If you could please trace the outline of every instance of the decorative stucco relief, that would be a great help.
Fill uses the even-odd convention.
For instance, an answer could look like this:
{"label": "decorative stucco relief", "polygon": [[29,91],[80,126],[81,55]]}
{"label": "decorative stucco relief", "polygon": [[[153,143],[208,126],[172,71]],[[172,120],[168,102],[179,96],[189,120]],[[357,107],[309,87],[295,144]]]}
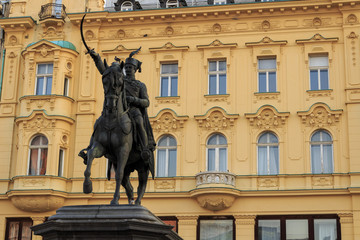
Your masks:
{"label": "decorative stucco relief", "polygon": [[286,112],[278,112],[274,107],[269,105],[265,105],[260,108],[255,114],[245,114],[246,118],[250,120],[250,126],[254,126],[260,129],[267,129],[265,130],[276,128],[280,128],[284,126],[286,122],[286,119],[289,117],[290,113]]}
{"label": "decorative stucco relief", "polygon": [[176,114],[173,110],[169,109],[163,109],[158,113],[156,117],[150,118],[150,122],[152,126],[154,132],[159,134],[173,132],[180,131],[184,126],[185,121],[188,119],[188,116],[177,116]]}
{"label": "decorative stucco relief", "polygon": [[237,114],[227,114],[225,110],[219,107],[215,107],[211,109],[206,113],[207,114],[200,116],[201,115],[194,116],[197,121],[200,128],[208,130],[213,130],[217,131],[221,130],[225,130],[233,127],[235,120],[240,116]]}
{"label": "decorative stucco relief", "polygon": [[160,190],[169,190],[173,189],[174,191],[175,187],[175,181],[174,179],[170,179],[169,181],[169,179],[163,180],[156,179],[155,182],[155,189]]}
{"label": "decorative stucco relief", "polygon": [[328,105],[327,105],[323,103],[317,103],[312,106],[308,111],[304,112],[298,112],[298,116],[301,117],[302,123],[310,127],[320,127],[318,128],[331,126],[339,122],[341,114],[342,114],[342,110],[331,110]]}

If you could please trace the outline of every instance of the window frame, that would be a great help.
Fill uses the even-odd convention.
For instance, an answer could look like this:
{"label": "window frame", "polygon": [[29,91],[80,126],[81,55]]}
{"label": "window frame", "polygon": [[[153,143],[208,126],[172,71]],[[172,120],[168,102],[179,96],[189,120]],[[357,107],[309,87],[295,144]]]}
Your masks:
{"label": "window frame", "polygon": [[70,77],[66,76],[64,78],[64,83],[63,96],[69,97],[70,94],[69,89],[70,91]]}
{"label": "window frame", "polygon": [[59,154],[58,171],[58,176],[60,177],[64,177],[64,166],[65,158],[66,150],[64,148],[60,148],[59,150]]}
{"label": "window frame", "polygon": [[[226,95],[228,91],[228,78],[227,69],[228,71],[227,63],[227,59],[208,59],[208,82],[208,95]],[[214,94],[210,93],[210,76],[212,75],[216,75],[216,84],[215,89],[216,87],[216,93]],[[225,93],[220,93],[220,77],[218,76],[225,74]],[[210,71],[210,62],[216,62],[216,71]],[[221,62],[225,62],[225,70],[220,71],[219,68],[219,63]]]}
{"label": "window frame", "polygon": [[[178,62],[168,62],[164,63],[160,63],[160,97],[178,97],[179,95],[178,90],[179,92],[179,86],[178,88],[179,82],[179,66]],[[177,66],[177,73],[162,73],[163,69],[163,65],[173,65],[176,64]],[[165,96],[162,95],[163,89],[163,77],[167,77],[168,81],[169,85],[168,83],[167,95]],[[177,77],[177,83],[176,90],[177,94],[173,96],[171,93],[172,93],[172,89],[173,85],[172,84],[172,77]]]}
{"label": "window frame", "polygon": [[[40,96],[43,95],[51,95],[52,93],[53,78],[54,68],[54,64],[53,62],[50,62],[46,63],[37,63],[36,67],[36,71],[35,84],[34,95]],[[39,65],[46,65],[46,73],[48,70],[48,66],[51,65],[53,66],[53,69],[51,75],[50,73],[40,74],[38,73],[39,69]],[[43,88],[40,95],[37,93],[38,81],[39,77],[43,77],[44,78],[43,83]],[[50,76],[51,78],[51,86],[50,93],[48,94],[46,94],[47,84],[48,86],[48,81],[47,81]]]}
{"label": "window frame", "polygon": [[233,231],[232,229],[233,235],[233,240],[237,239],[236,238],[236,227],[235,220],[234,216],[230,215],[226,215],[222,216],[199,216],[197,220],[197,229],[196,240],[200,240],[201,238],[200,234],[201,222],[203,220],[232,220],[233,222]]}
{"label": "window frame", "polygon": [[[121,11],[132,11],[134,10],[134,6],[132,2],[130,1],[124,1],[121,5]],[[129,4],[127,7],[126,4]]]}
{"label": "window frame", "polygon": [[[166,8],[174,8],[179,7],[179,1],[178,0],[168,0],[166,2]],[[175,1],[176,1],[176,5],[175,2]]]}
{"label": "window frame", "polygon": [[[215,134],[211,134],[207,139],[206,144],[206,171],[212,171],[223,172],[221,171],[220,170],[220,149],[226,148],[226,157],[225,161],[226,167],[225,165],[226,170],[224,171],[228,170],[228,141],[225,135],[224,135],[220,133],[213,133]],[[215,170],[209,170],[209,149],[215,149]],[[217,136],[217,142],[219,142],[219,140],[218,136],[220,136],[224,137],[226,141],[226,145],[222,144],[213,145],[209,145],[208,143],[211,138]]]}
{"label": "window frame", "polygon": [[[279,137],[274,132],[270,131],[265,131],[267,132],[262,132],[258,137],[256,145],[257,149],[257,174],[263,176],[271,176],[278,175],[280,172],[280,144]],[[274,147],[272,146],[277,146],[278,155],[278,159],[277,160],[278,166],[277,173],[275,174],[271,174],[270,171],[270,147]],[[267,174],[260,174],[259,167],[259,146],[264,147],[266,147],[267,169]],[[277,143],[259,143],[260,138],[266,134],[270,134],[274,135],[277,139]]]}
{"label": "window frame", "polygon": [[255,220],[255,240],[260,240],[259,235],[259,220],[280,220],[280,240],[286,240],[286,220],[298,220],[307,219],[308,221],[308,226],[309,240],[314,240],[315,231],[314,226],[314,220],[325,219],[336,219],[337,240],[341,240],[341,231],[340,218],[338,215],[334,214],[317,214],[313,215],[258,215]]}
{"label": "window frame", "polygon": [[[334,162],[334,147],[333,143],[334,143],[332,135],[329,131],[322,129],[320,129],[313,132],[310,137],[310,161],[311,173],[314,174],[330,174],[334,173],[334,167],[335,169]],[[314,145],[320,145],[320,154],[321,160],[320,158],[321,164],[321,173],[314,173],[313,169],[312,146]],[[332,167],[332,171],[329,173],[325,173],[324,170],[324,145],[331,145],[331,155],[332,157],[331,161]],[[312,139],[313,138],[315,134],[320,133],[320,139],[322,139],[322,133],[325,132],[330,136],[332,141],[331,142],[327,141],[319,141],[313,142]]]}
{"label": "window frame", "polygon": [[[158,171],[159,168],[157,167],[156,172],[156,177],[173,177],[177,176],[177,153],[178,155],[177,146],[177,141],[175,137],[171,135],[164,135],[159,138],[158,143],[163,139],[166,138],[167,144],[166,146],[159,146],[159,144],[157,145],[156,156],[156,166],[160,166],[159,165],[158,160],[159,162],[159,150],[165,150],[165,172],[164,176],[159,176]],[[169,176],[170,158],[169,150],[173,150],[175,149],[176,150],[175,169],[175,176]],[[170,138],[174,139],[174,140],[176,144],[175,146],[170,146]]]}
{"label": "window frame", "polygon": [[[329,55],[327,54],[309,54],[309,61],[308,59],[309,65],[309,87],[310,91],[317,91],[330,90],[330,80],[329,67],[330,69],[329,62]],[[317,67],[319,66],[315,67],[310,66],[311,58],[315,58],[316,57],[327,57],[327,66]],[[328,88],[326,89],[321,87],[321,78],[320,71],[322,70],[327,70],[327,80]],[[312,89],[312,88],[311,81],[312,83],[311,75],[311,71],[313,70],[317,70],[317,77],[318,89]]]}
{"label": "window frame", "polygon": [[[22,238],[22,227],[24,222],[31,222],[31,226],[33,226],[33,222],[31,218],[6,218],[6,225],[5,236],[5,240],[9,240],[10,230],[10,223],[13,222],[19,222],[19,225],[18,238],[16,239],[21,240]],[[30,237],[31,235],[30,239],[32,239],[32,233],[30,229],[31,234]]]}
{"label": "window frame", "polygon": [[[261,93],[273,93],[278,91],[278,84],[277,63],[276,56],[269,56],[267,57],[260,57],[256,60],[258,60],[257,78],[258,88],[258,92]],[[275,68],[273,69],[260,69],[260,61],[263,60],[274,60],[275,62]],[[260,73],[266,73],[266,91],[260,91]],[[275,91],[270,91],[270,86],[269,73],[273,73],[274,71],[275,75]]]}
{"label": "window frame", "polygon": [[225,0],[214,0],[213,5],[223,5],[227,4],[227,1]]}
{"label": "window frame", "polygon": [[[29,146],[28,157],[28,162],[27,175],[30,176],[40,176],[46,175],[47,168],[47,164],[49,149],[49,141],[47,137],[45,135],[41,134],[38,134],[31,138]],[[42,175],[40,173],[41,169],[40,168],[36,169],[36,174],[32,175],[30,174],[31,160],[31,150],[33,149],[38,149],[37,166],[38,167],[40,166],[41,160],[41,154],[43,149],[47,149],[46,158],[46,164],[45,173]],[[32,141],[37,137],[42,137],[46,138],[47,142],[48,142],[47,145],[37,145],[33,146],[31,145]]]}

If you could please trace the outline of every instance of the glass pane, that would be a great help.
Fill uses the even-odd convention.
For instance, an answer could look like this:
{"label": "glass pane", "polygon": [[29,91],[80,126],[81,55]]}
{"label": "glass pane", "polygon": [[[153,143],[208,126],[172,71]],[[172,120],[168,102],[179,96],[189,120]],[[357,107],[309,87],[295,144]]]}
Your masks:
{"label": "glass pane", "polygon": [[219,71],[225,71],[226,69],[226,61],[219,61]]}
{"label": "glass pane", "polygon": [[274,175],[278,174],[279,172],[279,160],[278,147],[276,146],[272,146],[270,147],[269,148],[269,170],[270,170],[269,174]]}
{"label": "glass pane", "polygon": [[215,75],[209,75],[209,94],[212,95],[217,94],[216,82],[217,76]]}
{"label": "glass pane", "polygon": [[47,72],[46,73],[46,68],[47,64],[38,64],[38,74],[46,74]]}
{"label": "glass pane", "polygon": [[44,93],[43,94],[44,82],[44,77],[37,77],[37,82],[36,91],[36,95],[43,95]]}
{"label": "glass pane", "polygon": [[217,170],[215,168],[215,149],[208,149],[208,171],[213,171]]}
{"label": "glass pane", "polygon": [[18,239],[19,229],[19,222],[10,222],[9,225],[9,240],[18,240],[19,238]]}
{"label": "glass pane", "polygon": [[32,226],[32,222],[28,221],[27,222],[23,222],[22,227],[22,235],[21,240],[31,240],[32,235],[30,227]]}
{"label": "glass pane", "polygon": [[38,164],[38,158],[39,150],[37,149],[31,149],[30,152],[30,159],[28,175],[37,175],[38,173],[37,174]]}
{"label": "glass pane", "polygon": [[317,240],[337,240],[337,228],[336,219],[315,219],[314,222],[314,230],[315,234],[314,239]]}
{"label": "glass pane", "polygon": [[276,92],[276,72],[269,72],[269,92]]}
{"label": "glass pane", "polygon": [[178,72],[178,64],[162,64],[162,72],[160,73],[165,74],[177,74]]}
{"label": "glass pane", "polygon": [[176,153],[177,153],[176,149],[173,149],[169,150],[169,159],[168,172],[168,176],[171,177],[176,176]]}
{"label": "glass pane", "polygon": [[320,146],[321,145],[311,145],[311,159],[312,173],[316,174],[318,173],[322,173],[321,159]]}
{"label": "glass pane", "polygon": [[161,96],[165,97],[168,96],[169,82],[169,78],[167,77],[162,77],[161,80]]}
{"label": "glass pane", "polygon": [[323,173],[333,173],[333,162],[332,149],[332,145],[323,145]]}
{"label": "glass pane", "polygon": [[60,149],[59,154],[59,159],[58,172],[58,176],[61,176],[59,177],[63,176],[63,166],[64,154],[64,150]]}
{"label": "glass pane", "polygon": [[52,94],[51,93],[52,83],[52,77],[47,77],[46,90],[45,94],[48,95]]}
{"label": "glass pane", "polygon": [[308,224],[308,220],[286,220],[286,240],[308,240],[309,238]]}
{"label": "glass pane", "polygon": [[225,148],[220,148],[219,151],[219,171],[226,172],[227,170],[227,149]]}
{"label": "glass pane", "polygon": [[266,92],[267,90],[266,84],[267,86],[266,79],[266,73],[262,73],[264,72],[260,73],[259,74],[258,78],[259,82],[259,87],[258,85],[259,92]]}
{"label": "glass pane", "polygon": [[220,74],[219,77],[219,94],[226,94],[226,74]]}
{"label": "glass pane", "polygon": [[200,220],[200,240],[232,240],[233,238],[233,220]]}
{"label": "glass pane", "polygon": [[47,64],[48,68],[47,69],[47,74],[52,74],[53,72],[53,64]]}
{"label": "glass pane", "polygon": [[168,137],[166,136],[164,137],[163,137],[159,140],[158,145],[158,146],[163,147],[168,146],[168,140],[167,142]]}
{"label": "glass pane", "polygon": [[321,70],[320,71],[320,81],[321,87],[320,89],[324,90],[329,89],[329,82],[328,75],[328,71],[327,69],[323,69]]}
{"label": "glass pane", "polygon": [[46,174],[47,158],[47,150],[49,149],[45,148],[47,149],[41,149],[40,164],[40,175],[44,175]]}
{"label": "glass pane", "polygon": [[309,59],[309,66],[312,67],[327,67],[328,65],[328,56],[310,56]]}
{"label": "glass pane", "polygon": [[218,62],[214,61],[210,61],[209,64],[209,71],[216,71],[217,70],[216,67],[216,63]]}
{"label": "glass pane", "polygon": [[166,150],[161,150],[159,149],[157,153],[157,175],[158,177],[162,177],[166,176],[165,173],[166,169]]}
{"label": "glass pane", "polygon": [[218,145],[217,142],[217,138],[218,134],[211,136],[209,139],[207,144],[210,145]]}
{"label": "glass pane", "polygon": [[176,146],[177,144],[175,138],[171,137],[167,137],[169,138],[169,144],[167,145],[172,146]]}
{"label": "glass pane", "polygon": [[31,146],[36,146],[40,145],[40,142],[41,136],[38,136],[34,138],[31,142]]}
{"label": "glass pane", "polygon": [[273,59],[259,59],[258,62],[259,60],[258,68],[262,70],[267,69],[276,69],[276,60],[275,58]]}
{"label": "glass pane", "polygon": [[278,143],[278,139],[275,135],[271,133],[267,133],[269,137],[268,139],[269,143]]}
{"label": "glass pane", "polygon": [[41,142],[40,140],[41,145],[48,145],[48,141],[46,137],[44,136],[40,136],[41,140]]}
{"label": "glass pane", "polygon": [[227,141],[225,137],[221,135],[218,134],[218,144],[222,145],[226,145],[227,143]]}
{"label": "glass pane", "polygon": [[258,149],[258,174],[261,175],[267,175],[268,173],[267,153],[267,147],[259,146]]}
{"label": "glass pane", "polygon": [[171,96],[178,96],[178,77],[171,77]]}
{"label": "glass pane", "polygon": [[329,133],[325,132],[326,131],[321,131],[321,136],[322,140],[320,141],[327,142],[331,142],[332,140],[332,139]]}
{"label": "glass pane", "polygon": [[311,139],[311,142],[319,142],[320,140],[320,135],[322,134],[319,134],[323,131],[318,131],[314,134],[313,135]]}
{"label": "glass pane", "polygon": [[280,240],[280,220],[259,220],[258,223],[258,232],[259,240]]}
{"label": "glass pane", "polygon": [[318,70],[310,70],[310,89],[313,90],[319,90],[318,77]]}
{"label": "glass pane", "polygon": [[64,96],[68,96],[68,90],[69,80],[70,79],[66,78],[64,80],[64,89],[63,94]]}

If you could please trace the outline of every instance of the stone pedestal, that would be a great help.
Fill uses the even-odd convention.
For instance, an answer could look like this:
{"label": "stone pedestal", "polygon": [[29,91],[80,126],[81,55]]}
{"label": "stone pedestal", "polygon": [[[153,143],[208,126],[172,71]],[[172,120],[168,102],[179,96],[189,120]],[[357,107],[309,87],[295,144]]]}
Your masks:
{"label": "stone pedestal", "polygon": [[89,239],[103,239],[150,240],[183,240],[172,230],[172,226],[166,225],[146,208],[141,206],[131,205],[80,205],[78,206],[66,206],[58,209],[55,215],[51,216],[47,222],[31,227],[36,235],[41,235],[44,240],[63,240],[72,239],[76,240]]}

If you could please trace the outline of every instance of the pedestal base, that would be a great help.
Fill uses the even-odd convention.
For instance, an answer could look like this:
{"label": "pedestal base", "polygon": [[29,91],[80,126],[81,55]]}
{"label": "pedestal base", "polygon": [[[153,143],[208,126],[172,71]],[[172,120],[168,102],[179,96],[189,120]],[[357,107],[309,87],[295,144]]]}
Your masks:
{"label": "pedestal base", "polygon": [[58,209],[55,215],[51,216],[47,222],[31,227],[36,235],[41,235],[44,240],[64,240],[72,239],[76,240],[89,239],[105,239],[144,240],[183,240],[176,233],[171,230],[172,226],[166,225],[146,208],[141,206],[133,205],[82,205],[78,206],[66,206]]}

